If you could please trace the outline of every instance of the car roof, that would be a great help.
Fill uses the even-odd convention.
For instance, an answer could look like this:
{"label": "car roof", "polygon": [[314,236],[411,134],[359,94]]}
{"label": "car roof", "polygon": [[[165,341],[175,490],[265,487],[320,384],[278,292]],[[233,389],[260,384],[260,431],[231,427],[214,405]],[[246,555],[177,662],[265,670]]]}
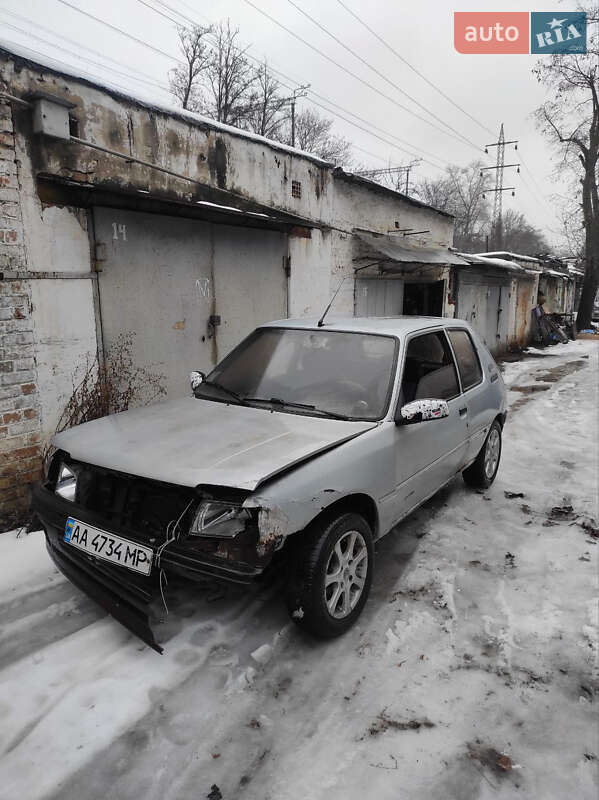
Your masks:
{"label": "car roof", "polygon": [[404,336],[415,331],[442,326],[447,327],[460,327],[470,330],[470,326],[464,320],[441,317],[405,316],[383,317],[353,317],[327,316],[322,327],[318,327],[318,318],[309,317],[305,318],[284,319],[270,322],[258,327],[271,327],[356,332],[397,336]]}

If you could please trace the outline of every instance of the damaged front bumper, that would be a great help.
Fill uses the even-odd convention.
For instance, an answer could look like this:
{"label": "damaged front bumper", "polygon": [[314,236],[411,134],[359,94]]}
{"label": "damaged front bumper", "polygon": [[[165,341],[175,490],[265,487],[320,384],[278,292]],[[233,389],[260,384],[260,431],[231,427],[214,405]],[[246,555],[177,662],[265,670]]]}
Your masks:
{"label": "damaged front bumper", "polygon": [[[57,567],[64,575],[134,634],[159,653],[164,651],[155,638],[151,628],[153,610],[160,601],[160,573],[172,574],[193,581],[209,578],[241,584],[250,584],[261,576],[271,560],[271,554],[256,554],[255,563],[235,559],[235,550],[227,543],[182,540],[170,543],[161,553],[159,566],[156,560],[160,541],[153,542],[131,530],[116,529],[98,514],[58,496],[47,486],[39,484],[34,487],[32,497],[32,509],[40,520],[45,532],[48,552]],[[68,517],[74,517],[100,529],[154,549],[154,562],[149,576],[141,575],[123,566],[99,559],[66,543],[63,538]],[[245,547],[244,554],[251,548]]]}

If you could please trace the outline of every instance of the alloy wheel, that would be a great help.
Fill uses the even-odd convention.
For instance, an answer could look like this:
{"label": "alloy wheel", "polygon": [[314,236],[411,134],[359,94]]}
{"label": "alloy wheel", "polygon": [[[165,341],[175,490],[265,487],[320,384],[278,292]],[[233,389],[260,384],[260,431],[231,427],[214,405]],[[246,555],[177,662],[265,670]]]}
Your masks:
{"label": "alloy wheel", "polygon": [[485,476],[489,479],[493,478],[498,464],[500,452],[500,435],[498,430],[494,427],[493,427],[490,433],[486,444],[484,462]]}
{"label": "alloy wheel", "polygon": [[366,543],[361,533],[355,530],[351,530],[344,533],[337,541],[329,557],[325,571],[324,590],[326,606],[331,616],[337,619],[342,619],[348,616],[356,606],[363,592],[368,569],[368,552]]}

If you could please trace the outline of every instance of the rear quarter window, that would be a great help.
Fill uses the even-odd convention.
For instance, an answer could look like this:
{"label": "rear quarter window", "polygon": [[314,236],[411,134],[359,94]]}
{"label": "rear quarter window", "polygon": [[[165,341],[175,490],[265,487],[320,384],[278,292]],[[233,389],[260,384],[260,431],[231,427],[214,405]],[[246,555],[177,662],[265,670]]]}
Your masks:
{"label": "rear quarter window", "polygon": [[470,336],[467,331],[458,329],[448,329],[447,333],[453,347],[462,384],[462,390],[465,391],[474,386],[482,380],[482,370],[477,352]]}

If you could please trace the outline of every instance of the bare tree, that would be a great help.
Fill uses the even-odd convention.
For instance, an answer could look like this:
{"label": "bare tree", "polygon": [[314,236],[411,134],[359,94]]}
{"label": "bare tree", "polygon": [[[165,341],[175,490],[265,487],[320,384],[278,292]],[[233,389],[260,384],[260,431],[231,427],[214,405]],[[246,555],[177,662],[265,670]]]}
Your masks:
{"label": "bare tree", "polygon": [[489,202],[483,195],[489,187],[490,179],[487,172],[481,172],[481,162],[476,161],[465,167],[450,165],[442,176],[436,179],[426,179],[416,184],[415,193],[422,201],[455,216],[454,237],[454,244],[458,249],[468,252],[486,249],[485,236],[488,231],[489,217]]}
{"label": "bare tree", "polygon": [[254,71],[254,85],[250,96],[245,127],[252,131],[268,138],[275,138],[290,115],[284,113],[287,105],[287,99],[281,95],[279,82],[271,75],[266,61]]}
{"label": "bare tree", "polygon": [[351,143],[347,140],[332,133],[333,120],[322,116],[308,108],[296,113],[295,124],[295,146],[302,150],[312,153],[325,160],[347,168],[351,166],[352,162]]}
{"label": "bare tree", "polygon": [[219,23],[214,32],[214,49],[209,60],[206,72],[207,94],[208,95],[204,109],[210,116],[221,122],[240,127],[246,122],[249,108],[251,107],[251,94],[256,75],[245,55],[247,48],[242,49],[238,44],[239,28],[231,28],[230,19],[225,23]]}
{"label": "bare tree", "polygon": [[[252,67],[246,55],[247,48],[239,44],[239,31],[228,20],[213,27],[178,28],[180,48],[185,64],[172,70],[169,76],[171,91],[186,109],[202,112],[223,123],[246,129],[281,142],[289,143],[291,138],[290,114],[286,111],[289,98],[283,97],[279,82],[273,76],[265,62],[256,69]],[[350,142],[332,132],[333,120],[322,116],[310,109],[297,112],[295,119],[295,143],[297,147],[346,168],[354,166]]]}
{"label": "bare tree", "polygon": [[456,247],[474,250],[483,245],[483,241],[488,229],[490,215],[488,202],[484,196],[485,189],[488,189],[491,180],[487,172],[481,172],[481,162],[476,161],[466,167],[450,166],[447,170],[448,177],[455,190],[454,208],[453,212],[456,216],[454,239]]}
{"label": "bare tree", "polygon": [[580,199],[577,195],[578,180],[569,182],[574,186],[569,186],[567,182],[562,181],[560,194],[554,196],[553,200],[556,207],[556,213],[560,221],[562,233],[566,243],[564,255],[573,259],[578,263],[583,264],[585,255],[585,230]]}
{"label": "bare tree", "polygon": [[454,214],[455,204],[455,189],[454,182],[444,174],[442,177],[432,179],[428,178],[424,178],[417,182],[415,188],[415,194],[424,202],[434,208]]}
{"label": "bare tree", "polygon": [[528,222],[523,214],[512,209],[508,209],[503,215],[503,237],[504,249],[517,253],[530,255],[545,254],[550,250],[549,245],[543,234],[532,226]]}
{"label": "bare tree", "polygon": [[551,90],[555,98],[543,104],[537,111],[537,119],[541,128],[558,149],[561,155],[561,170],[576,170],[582,187],[581,200],[582,216],[585,234],[585,276],[577,316],[577,328],[582,329],[590,327],[594,299],[599,285],[599,204],[598,183],[599,145],[599,100],[598,95],[599,73],[599,37],[595,31],[595,25],[599,25],[599,10],[590,5],[579,5],[579,10],[586,11],[589,30],[586,54],[554,54],[549,58],[538,63],[534,70],[538,80]]}
{"label": "bare tree", "polygon": [[200,111],[203,105],[201,85],[210,59],[210,51],[207,44],[206,37],[211,31],[211,27],[202,27],[197,25],[190,28],[179,26],[177,30],[180,49],[186,63],[171,70],[169,74],[169,80],[171,92],[181,103],[183,108],[193,111]]}

